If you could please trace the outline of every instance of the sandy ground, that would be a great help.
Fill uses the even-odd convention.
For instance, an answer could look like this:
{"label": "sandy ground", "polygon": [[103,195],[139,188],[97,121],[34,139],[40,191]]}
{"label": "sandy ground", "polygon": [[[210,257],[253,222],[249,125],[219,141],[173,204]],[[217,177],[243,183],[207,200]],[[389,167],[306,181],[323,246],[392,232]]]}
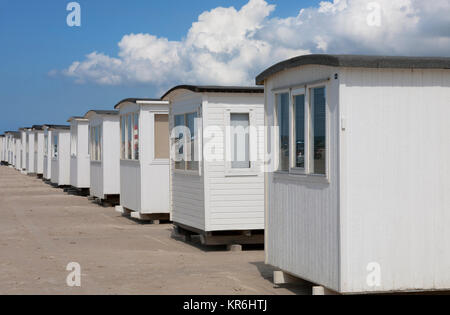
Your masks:
{"label": "sandy ground", "polygon": [[[204,294],[233,295],[310,294],[311,287],[274,287],[272,280],[273,269],[264,264],[264,251],[258,249],[248,250],[238,253],[227,252],[221,248],[207,248],[194,244],[187,244],[171,238],[172,225],[144,225],[118,215],[113,208],[100,207],[84,197],[70,195],[45,183],[39,179],[21,174],[11,168],[2,166],[0,170],[0,294],[153,294],[200,295]],[[67,287],[66,278],[69,273],[65,267],[72,262],[80,263],[82,269],[81,288]]]}

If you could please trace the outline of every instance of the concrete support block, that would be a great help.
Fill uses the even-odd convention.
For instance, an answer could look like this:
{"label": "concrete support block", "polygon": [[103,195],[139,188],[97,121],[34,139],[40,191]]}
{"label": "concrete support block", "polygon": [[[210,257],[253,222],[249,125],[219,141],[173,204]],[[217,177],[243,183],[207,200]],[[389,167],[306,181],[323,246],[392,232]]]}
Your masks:
{"label": "concrete support block", "polygon": [[329,296],[338,295],[337,293],[324,287],[320,286],[314,286],[312,290],[312,295],[315,296]]}
{"label": "concrete support block", "polygon": [[274,271],[274,276],[273,274],[274,280],[274,284],[277,285],[293,284],[300,285],[310,285],[310,283],[306,281],[291,275],[282,271]]}
{"label": "concrete support block", "polygon": [[242,252],[242,245],[238,245],[234,244],[235,245],[227,245],[227,250],[231,252]]}

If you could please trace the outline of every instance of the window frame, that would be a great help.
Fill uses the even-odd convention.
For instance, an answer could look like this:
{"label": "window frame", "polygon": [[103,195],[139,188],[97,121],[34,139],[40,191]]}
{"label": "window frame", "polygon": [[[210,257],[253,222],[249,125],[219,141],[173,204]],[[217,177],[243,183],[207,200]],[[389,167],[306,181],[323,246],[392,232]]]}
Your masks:
{"label": "window frame", "polygon": [[288,94],[288,98],[289,102],[288,106],[289,114],[288,120],[289,126],[289,147],[290,151],[289,155],[289,165],[291,165],[291,156],[292,152],[291,143],[292,138],[291,133],[292,126],[291,121],[291,100],[290,102],[291,96],[291,89],[281,89],[274,93],[274,127],[278,127],[278,131],[277,136],[275,140],[275,146],[277,154],[278,167],[275,173],[288,174],[290,169],[286,170],[280,170],[281,161],[280,158],[281,135],[280,129],[280,125],[278,111],[278,96],[284,94]]}
{"label": "window frame", "polygon": [[59,136],[57,132],[56,133],[52,133],[52,152],[52,159],[56,160],[59,159]]}
{"label": "window frame", "polygon": [[[140,110],[134,110],[125,112],[119,115],[120,129],[120,161],[126,161],[137,162],[141,160],[141,153],[142,155],[140,139],[141,141],[141,114],[142,114]],[[136,118],[137,116],[137,139],[135,136]],[[123,142],[122,136],[124,136],[124,140]],[[136,152],[139,154],[136,156]],[[136,143],[137,145],[137,151],[136,148]]]}
{"label": "window frame", "polygon": [[[303,87],[294,84],[292,88],[280,89],[273,92],[273,108],[274,126],[279,127],[278,116],[278,95],[288,93],[289,95],[289,128],[290,144],[289,171],[276,170],[274,173],[279,176],[292,175],[298,178],[309,179],[321,182],[325,180],[328,184],[330,177],[330,124],[329,94],[328,92],[330,88],[328,83],[322,81],[317,83],[303,85]],[[326,153],[325,170],[325,174],[315,174],[312,170],[314,144],[313,133],[311,129],[313,125],[312,108],[312,90],[323,87],[325,91],[325,147]],[[301,168],[295,167],[296,163],[296,150],[295,111],[295,97],[301,95],[305,95],[305,168]],[[279,161],[280,151],[280,132],[275,140],[275,151]]]}
{"label": "window frame", "polygon": [[89,132],[89,136],[90,142],[89,146],[90,150],[90,161],[93,162],[101,163],[103,160],[103,145],[102,147],[103,142],[102,140],[103,134],[102,136],[103,130],[103,125],[101,122],[100,124],[94,125],[90,125]]}
{"label": "window frame", "polygon": [[[225,140],[224,156],[225,168],[225,176],[228,177],[251,176],[258,176],[258,164],[256,158],[258,154],[258,133],[255,129],[257,128],[256,119],[256,106],[250,106],[246,108],[234,108],[230,107],[225,109],[224,117],[225,127],[225,134],[224,132]],[[249,156],[250,168],[245,168],[241,169],[232,167],[231,128],[231,116],[234,114],[248,114],[249,118]]]}
{"label": "window frame", "polygon": [[[298,88],[296,89],[291,89],[290,96],[290,119],[290,136],[291,134],[290,143],[291,148],[290,157],[290,169],[289,173],[294,174],[305,175],[309,174],[309,154],[310,148],[308,139],[309,133],[310,115],[308,97],[308,88]],[[297,146],[296,142],[297,138],[296,129],[296,125],[295,98],[302,95],[304,96],[304,130],[305,162],[305,167],[301,168],[296,166],[296,158],[297,151],[296,146]]]}
{"label": "window frame", "polygon": [[151,134],[153,142],[152,149],[152,164],[157,165],[166,165],[170,160],[170,130],[168,130],[168,138],[167,137],[168,145],[168,158],[157,158],[156,155],[156,116],[160,116],[163,115],[167,116],[168,129],[169,129],[170,123],[169,111],[151,111],[152,122],[152,130]]}
{"label": "window frame", "polygon": [[[175,173],[186,175],[202,176],[202,165],[201,163],[203,154],[202,149],[202,142],[203,136],[202,131],[202,127],[201,123],[196,125],[196,138],[197,149],[199,156],[199,161],[192,161],[198,163],[198,169],[194,170],[188,169],[188,163],[187,158],[192,153],[191,147],[188,143],[187,137],[184,137],[183,145],[184,147],[183,153],[184,159],[184,169],[177,168],[176,165],[177,162],[172,158],[174,157],[172,153],[170,153],[170,159],[173,164],[173,169]],[[173,119],[173,127],[176,128],[175,123],[177,116],[184,116],[184,127],[188,129],[188,123],[187,119],[188,115],[196,114],[198,116],[194,119],[194,127],[195,129],[195,119],[197,119],[197,121],[202,121],[201,110],[201,106],[194,110],[185,112],[175,113],[171,115],[171,119]],[[171,137],[173,136],[170,133],[171,139],[171,143],[174,143],[175,139]],[[171,148],[168,149],[172,150]]]}
{"label": "window frame", "polygon": [[78,142],[77,131],[78,126],[74,125],[72,125],[71,130],[71,139],[70,137],[71,145],[71,157],[77,157],[78,153]]}

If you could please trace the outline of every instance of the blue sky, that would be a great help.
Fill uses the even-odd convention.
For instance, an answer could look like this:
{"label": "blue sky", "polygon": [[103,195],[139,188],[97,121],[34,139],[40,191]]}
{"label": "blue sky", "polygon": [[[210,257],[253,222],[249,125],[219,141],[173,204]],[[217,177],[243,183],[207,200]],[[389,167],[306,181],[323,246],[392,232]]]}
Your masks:
{"label": "blue sky", "polygon": [[[70,116],[81,115],[91,109],[109,109],[122,99],[130,97],[155,97],[172,84],[184,83],[249,83],[258,72],[276,61],[304,53],[368,53],[442,55],[450,55],[449,13],[449,1],[438,0],[424,8],[419,0],[402,0],[403,4],[399,7],[387,0],[379,0],[382,6],[382,24],[377,27],[366,27],[366,7],[360,4],[366,0],[336,0],[326,3],[319,9],[319,1],[293,0],[274,1],[268,0],[197,0],[193,1],[171,0],[162,1],[146,0],[79,0],[82,10],[81,27],[68,27],[66,23],[66,6],[70,1],[60,0],[56,1],[0,0],[0,33],[1,45],[0,90],[1,100],[0,133],[35,124],[64,123]],[[166,81],[158,82],[151,75],[162,66],[154,60],[141,60],[142,54],[162,46],[161,59],[177,47],[180,60],[167,66]],[[203,12],[212,10],[220,6],[236,8],[236,12],[215,10],[188,36],[190,28]],[[208,60],[214,61],[211,69],[202,69],[191,63],[206,51]],[[242,57],[254,48],[270,47],[265,55],[254,54],[247,63]],[[233,21],[228,34],[228,28],[213,30],[215,21]],[[144,33],[147,47],[140,47],[139,37],[125,35]],[[250,1],[255,5],[245,12],[239,10]],[[216,82],[201,75],[211,72],[214,77],[220,77]],[[135,76],[134,66],[138,69],[145,68],[142,77]],[[69,75],[67,70],[75,62],[81,62]],[[223,38],[227,38],[232,50],[222,45]],[[114,84],[103,84],[105,78],[108,82],[112,78],[119,78]],[[201,41],[198,36],[206,31],[209,37]],[[425,32],[435,32],[439,42]],[[189,38],[199,39],[198,44],[189,43]],[[256,25],[242,25],[247,19]],[[85,56],[94,52],[100,53],[90,58]],[[299,11],[304,8],[310,8],[300,16]],[[113,64],[122,64],[113,70]],[[276,10],[270,5],[276,3]]]}
{"label": "blue sky", "polygon": [[[80,115],[93,108],[110,108],[121,99],[131,97],[154,97],[157,90],[149,84],[141,84],[137,86],[102,86],[94,84],[76,84],[73,80],[59,76],[55,78],[47,74],[52,70],[65,68],[74,61],[95,50],[109,54],[116,54],[118,50],[117,43],[125,34],[146,32],[177,40],[181,39],[201,12],[220,6],[243,6],[247,1],[201,0],[190,1],[174,0],[159,1],[151,0],[100,0],[78,1],[82,9],[82,26],[70,28],[66,23],[66,5],[71,1],[47,1],[1,0],[0,5],[0,36],[2,43],[0,58],[3,62],[0,68],[0,88],[2,112],[0,122],[0,133],[35,124],[52,123],[64,123],[71,115]],[[285,16],[298,9],[301,2],[315,2],[294,0],[279,3],[276,15]]]}

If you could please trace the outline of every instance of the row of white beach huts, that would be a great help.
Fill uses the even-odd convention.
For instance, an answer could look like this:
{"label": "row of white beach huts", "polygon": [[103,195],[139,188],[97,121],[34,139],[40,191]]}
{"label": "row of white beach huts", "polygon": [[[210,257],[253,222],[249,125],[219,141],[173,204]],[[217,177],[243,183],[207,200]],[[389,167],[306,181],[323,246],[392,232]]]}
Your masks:
{"label": "row of white beach huts", "polygon": [[[158,99],[125,99],[109,111],[91,110],[85,116],[69,118],[70,126],[46,125],[23,128],[0,137],[1,160],[27,174],[35,174],[59,186],[69,186],[99,199],[118,204],[116,210],[140,220],[165,220],[173,222],[178,232],[187,236],[198,234],[205,245],[265,244],[266,262],[278,269],[274,276],[276,284],[302,279],[314,283],[325,292],[336,292],[341,294],[450,290],[450,58],[353,56],[349,55],[309,55],[294,58],[272,66],[256,78],[257,87],[177,86]],[[233,132],[240,127],[244,135]]]}

